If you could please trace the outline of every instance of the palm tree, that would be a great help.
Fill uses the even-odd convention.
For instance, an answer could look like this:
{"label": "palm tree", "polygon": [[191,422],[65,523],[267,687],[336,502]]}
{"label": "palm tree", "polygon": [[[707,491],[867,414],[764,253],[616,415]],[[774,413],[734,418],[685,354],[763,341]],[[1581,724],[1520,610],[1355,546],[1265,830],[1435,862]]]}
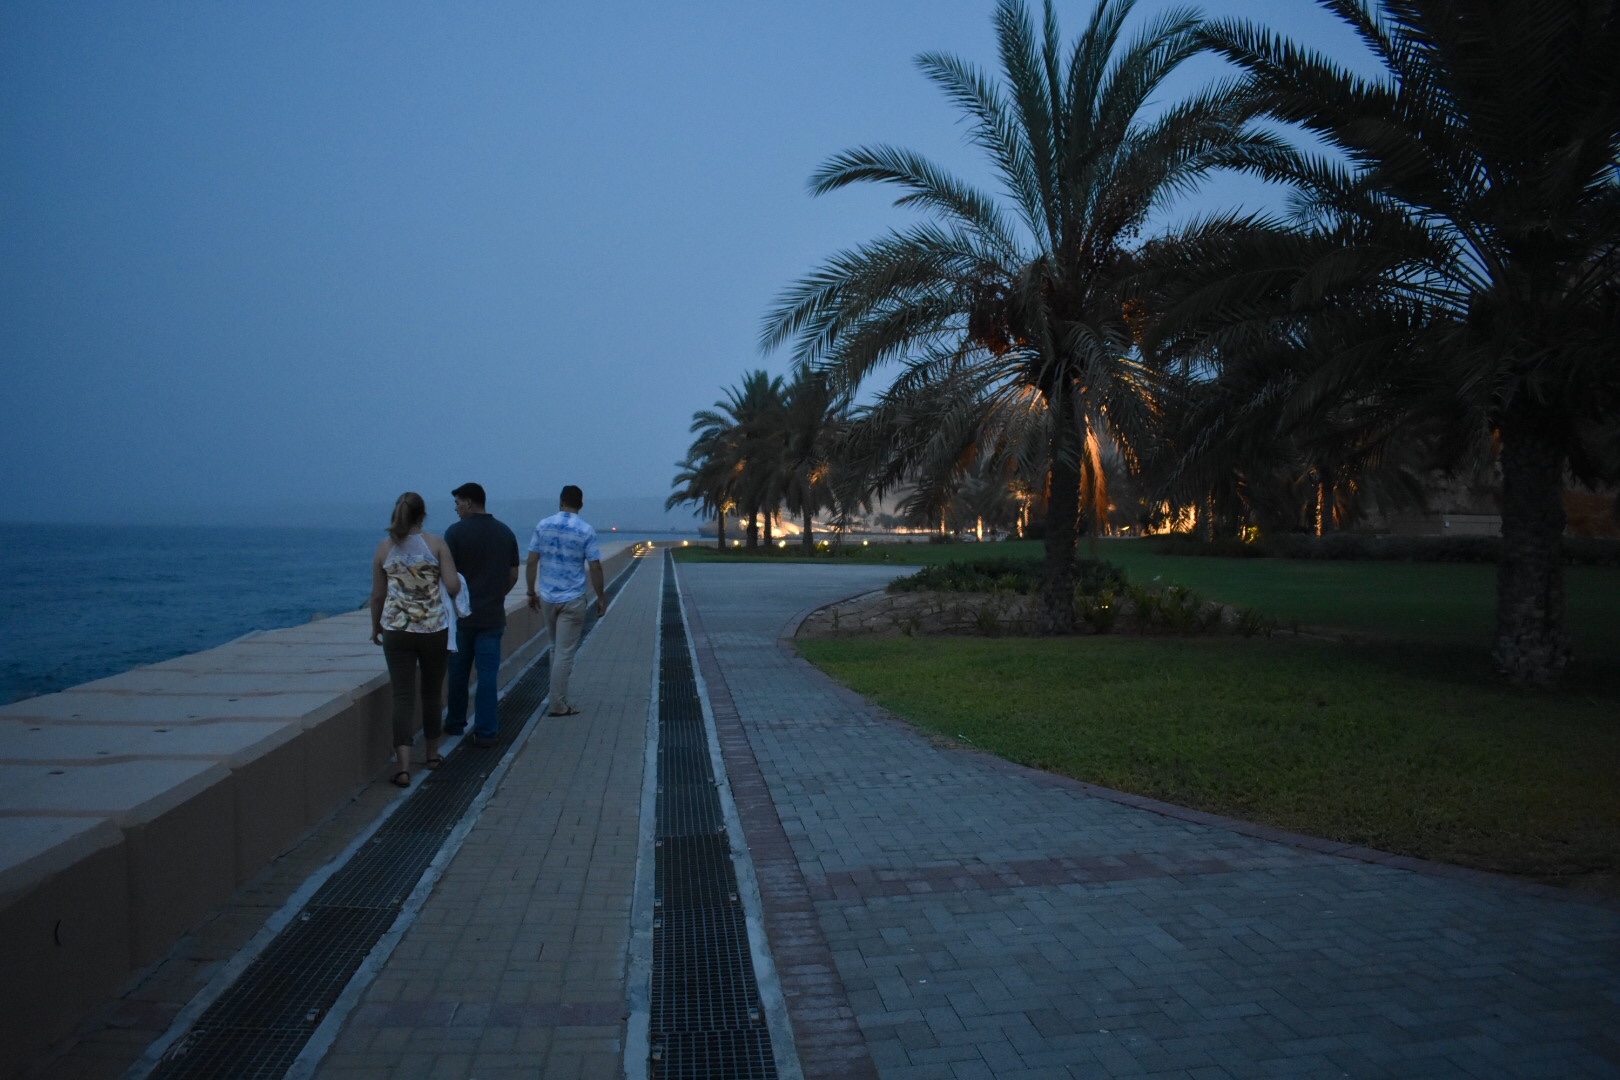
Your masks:
{"label": "palm tree", "polygon": [[700,438],[692,444],[683,460],[676,464],[679,470],[672,482],[673,492],[666,500],[665,509],[673,509],[681,505],[693,505],[699,512],[716,515],[718,522],[717,548],[724,551],[726,542],[726,516],[735,509],[734,483],[737,470],[723,432],[716,432],[717,438]]}
{"label": "palm tree", "polygon": [[1000,62],[999,83],[951,55],[925,54],[917,63],[969,120],[972,141],[987,154],[999,179],[1003,200],[981,193],[915,153],[882,145],[855,149],[829,159],[811,180],[817,195],[862,182],[893,183],[905,191],[899,202],[932,218],[836,256],[786,291],[767,319],[762,341],[768,349],[794,339],[796,362],[828,370],[840,387],[854,387],[881,365],[899,361],[910,375],[958,382],[1009,406],[1026,394],[1036,397],[1047,420],[1045,466],[1049,489],[1042,627],[1053,633],[1074,627],[1072,584],[1086,446],[1104,426],[1127,445],[1149,426],[1154,402],[1153,372],[1136,358],[1120,286],[1131,270],[1131,246],[1152,211],[1199,179],[1233,139],[1269,145],[1268,135],[1240,133],[1220,93],[1158,110],[1147,105],[1171,71],[1197,50],[1197,18],[1189,11],[1169,11],[1126,38],[1133,0],[1100,0],[1072,49],[1063,46],[1051,0],[1038,30],[1021,0],[1000,0],[994,15]]}
{"label": "palm tree", "polygon": [[783,486],[786,440],[783,427],[784,401],[783,380],[758,370],[746,374],[738,387],[727,389],[726,396],[709,409],[695,412],[690,430],[697,435],[674,481],[678,488],[665,505],[695,502],[712,511],[719,509],[723,534],[725,505],[735,506],[747,519],[746,546],[751,550],[758,547],[761,514],[766,518],[766,538],[769,542],[769,519],[779,505]]}
{"label": "palm tree", "polygon": [[[1515,684],[1554,684],[1573,656],[1564,624],[1561,497],[1567,473],[1587,482],[1613,478],[1617,465],[1603,450],[1620,408],[1620,75],[1620,2],[1608,0],[1319,0],[1352,28],[1385,69],[1381,78],[1366,78],[1258,26],[1230,21],[1205,27],[1202,38],[1245,73],[1244,104],[1308,132],[1327,146],[1326,154],[1240,148],[1230,160],[1293,187],[1298,229],[1256,228],[1239,245],[1255,279],[1286,277],[1295,316],[1336,318],[1342,340],[1300,390],[1318,401],[1369,401],[1398,410],[1410,424],[1463,416],[1452,442],[1476,445],[1490,432],[1500,440],[1503,528],[1493,660]],[[1198,294],[1205,312],[1255,299],[1228,279]],[[1371,319],[1377,330],[1343,330],[1358,317]]]}
{"label": "palm tree", "polygon": [[[988,507],[1003,497],[1026,505],[1032,492],[1045,489],[1051,423],[1044,404],[1033,390],[1014,395],[996,394],[996,387],[974,368],[912,366],[871,403],[851,417],[836,456],[841,473],[857,477],[863,493],[876,498],[904,491],[898,510],[908,520],[944,530],[968,500]],[[1106,483],[1097,477],[1090,454],[1083,459],[1082,491],[1106,493]]]}
{"label": "palm tree", "polygon": [[678,467],[679,471],[672,481],[672,492],[665,502],[666,510],[681,505],[693,505],[701,512],[716,514],[718,523],[718,549],[724,551],[726,544],[726,517],[737,509],[739,496],[744,481],[745,451],[735,410],[740,403],[736,391],[710,409],[695,412],[690,430],[696,437]]}
{"label": "palm tree", "polygon": [[1009,530],[1015,526],[1018,509],[1015,486],[1006,471],[1008,462],[981,458],[965,473],[957,487],[948,513],[959,529],[973,529],[977,540],[984,541],[987,527],[992,532]]}
{"label": "palm tree", "polygon": [[785,388],[781,415],[784,445],[782,497],[789,512],[800,515],[803,521],[801,542],[806,552],[814,548],[813,518],[816,513],[835,506],[834,471],[836,447],[848,415],[848,398],[835,392],[824,374],[802,368]]}
{"label": "palm tree", "polygon": [[[1169,350],[1200,359],[1202,376],[1185,380],[1167,408],[1165,449],[1172,451],[1154,462],[1164,489],[1179,502],[1226,491],[1241,504],[1244,521],[1271,530],[1295,531],[1304,524],[1321,536],[1354,519],[1369,496],[1386,509],[1423,504],[1417,475],[1431,462],[1459,453],[1440,424],[1416,425],[1393,403],[1415,388],[1387,383],[1341,395],[1321,395],[1319,373],[1370,329],[1371,319],[1330,333],[1308,317],[1289,321],[1273,316],[1261,325],[1211,344],[1214,335],[1178,343]],[[1194,250],[1180,255],[1204,276],[1226,267]],[[1161,321],[1149,343],[1157,347],[1170,319]]]}

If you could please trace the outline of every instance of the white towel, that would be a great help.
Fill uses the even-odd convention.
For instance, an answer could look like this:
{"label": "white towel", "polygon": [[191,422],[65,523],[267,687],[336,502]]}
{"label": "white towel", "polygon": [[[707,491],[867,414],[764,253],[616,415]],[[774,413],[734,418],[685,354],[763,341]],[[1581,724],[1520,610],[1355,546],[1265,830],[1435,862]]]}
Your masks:
{"label": "white towel", "polygon": [[459,591],[453,599],[441,578],[441,600],[445,614],[445,622],[448,633],[448,651],[457,651],[457,618],[469,616],[471,612],[469,591],[464,577],[458,573]]}

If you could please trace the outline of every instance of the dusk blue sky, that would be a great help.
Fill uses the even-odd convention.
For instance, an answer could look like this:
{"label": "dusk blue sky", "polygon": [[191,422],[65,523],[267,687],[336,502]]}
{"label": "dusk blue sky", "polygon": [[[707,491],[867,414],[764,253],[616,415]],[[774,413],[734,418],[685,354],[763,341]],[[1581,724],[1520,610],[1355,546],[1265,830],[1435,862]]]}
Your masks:
{"label": "dusk blue sky", "polygon": [[[389,508],[400,490],[418,489],[447,512],[449,488],[475,478],[501,501],[548,498],[571,481],[599,499],[664,498],[692,416],[755,366],[785,374],[788,356],[757,352],[761,316],[777,293],[824,258],[907,220],[880,188],[809,198],[805,180],[833,152],[878,141],[919,150],[975,179],[988,180],[952,109],[913,64],[918,52],[943,50],[993,68],[992,0],[488,2],[7,3],[0,11],[0,520],[182,520],[227,509],[244,521],[308,518],[322,505]],[[1205,13],[1256,18],[1348,58],[1356,43],[1309,0],[1209,0]],[[1177,212],[1262,199],[1252,183],[1218,183]],[[1090,14],[1090,0],[1058,5],[1071,38]],[[1170,5],[1140,0],[1138,18]]]}

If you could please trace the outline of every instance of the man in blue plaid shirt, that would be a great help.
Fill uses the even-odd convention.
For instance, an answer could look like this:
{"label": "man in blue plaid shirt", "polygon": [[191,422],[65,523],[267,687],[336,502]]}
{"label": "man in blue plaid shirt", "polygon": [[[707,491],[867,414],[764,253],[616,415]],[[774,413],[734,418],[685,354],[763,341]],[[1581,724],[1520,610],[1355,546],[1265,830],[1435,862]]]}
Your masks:
{"label": "man in blue plaid shirt", "polygon": [[568,689],[574,658],[582,634],[587,602],[585,597],[587,577],[596,594],[598,616],[605,615],[607,605],[600,551],[594,528],[578,515],[584,504],[581,488],[570,484],[561,490],[560,512],[538,522],[531,537],[525,569],[529,608],[543,613],[552,646],[550,690],[550,716],[576,715],[579,711],[569,700]]}

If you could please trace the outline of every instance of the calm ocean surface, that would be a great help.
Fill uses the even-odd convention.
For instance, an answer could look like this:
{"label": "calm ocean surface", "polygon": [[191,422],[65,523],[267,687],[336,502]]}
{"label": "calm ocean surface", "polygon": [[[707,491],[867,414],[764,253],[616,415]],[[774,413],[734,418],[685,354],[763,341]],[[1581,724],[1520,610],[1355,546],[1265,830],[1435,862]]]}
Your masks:
{"label": "calm ocean surface", "polygon": [[[253,631],[277,629],[359,609],[370,594],[370,559],[382,529],[31,525],[0,525],[0,548],[12,562],[14,587],[0,606],[0,704],[55,691],[140,666],[217,646]],[[653,534],[603,534],[603,542],[652,537]]]}

